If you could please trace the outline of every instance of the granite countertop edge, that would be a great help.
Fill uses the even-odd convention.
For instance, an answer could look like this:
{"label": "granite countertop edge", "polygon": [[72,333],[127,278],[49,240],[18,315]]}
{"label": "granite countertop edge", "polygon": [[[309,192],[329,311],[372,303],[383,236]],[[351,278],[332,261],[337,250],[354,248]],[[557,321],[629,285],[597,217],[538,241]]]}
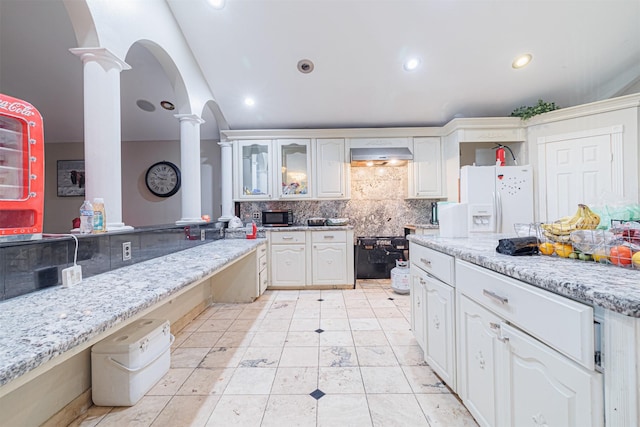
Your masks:
{"label": "granite countertop edge", "polygon": [[67,288],[57,286],[0,302],[0,387],[38,367],[60,355],[123,323],[137,314],[169,298],[190,285],[213,275],[227,265],[243,256],[265,241],[265,239],[227,239],[216,241],[84,279],[80,284]]}
{"label": "granite countertop edge", "polygon": [[583,303],[613,311],[629,317],[640,318],[640,270],[596,263],[591,261],[582,261],[562,258],[555,256],[534,255],[530,256],[511,256],[500,254],[495,251],[499,239],[513,236],[492,234],[460,238],[445,238],[429,235],[410,235],[408,240],[453,256],[457,258],[486,268],[493,271]]}

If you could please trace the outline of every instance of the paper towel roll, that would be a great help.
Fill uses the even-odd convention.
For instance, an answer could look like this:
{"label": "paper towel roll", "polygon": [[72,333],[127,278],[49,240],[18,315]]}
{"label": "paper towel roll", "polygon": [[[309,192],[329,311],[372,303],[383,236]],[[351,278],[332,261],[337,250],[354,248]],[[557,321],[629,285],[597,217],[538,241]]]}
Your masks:
{"label": "paper towel roll", "polygon": [[441,237],[451,238],[466,237],[468,236],[468,208],[466,203],[439,203],[438,207],[439,233]]}

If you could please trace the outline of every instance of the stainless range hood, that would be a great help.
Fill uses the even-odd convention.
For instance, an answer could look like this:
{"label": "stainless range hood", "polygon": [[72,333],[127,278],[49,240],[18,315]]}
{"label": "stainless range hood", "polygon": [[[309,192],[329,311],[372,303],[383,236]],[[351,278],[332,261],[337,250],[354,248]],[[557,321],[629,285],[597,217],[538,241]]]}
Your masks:
{"label": "stainless range hood", "polygon": [[399,166],[406,165],[408,161],[413,159],[413,155],[409,149],[405,147],[373,147],[369,148],[351,148],[351,165],[356,167],[363,166]]}

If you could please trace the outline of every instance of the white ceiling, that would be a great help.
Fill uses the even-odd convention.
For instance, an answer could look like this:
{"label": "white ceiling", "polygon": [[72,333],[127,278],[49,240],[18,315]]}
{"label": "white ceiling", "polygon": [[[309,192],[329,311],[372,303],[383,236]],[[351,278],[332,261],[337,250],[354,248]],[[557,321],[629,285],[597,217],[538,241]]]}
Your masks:
{"label": "white ceiling", "polygon": [[[527,0],[498,1],[418,0],[230,0],[222,11],[211,8],[205,0],[167,0],[202,70],[231,129],[421,126],[440,126],[455,117],[507,116],[516,107],[535,104],[539,98],[566,107],[640,91],[640,0],[565,1]],[[0,0],[0,92],[25,99],[39,108],[45,120],[46,142],[82,141],[82,67],[79,59],[67,51],[76,43],[62,0]],[[178,139],[178,124],[172,114],[158,107],[162,99],[172,100],[171,86],[153,56],[137,45],[125,59],[133,69],[122,73],[123,140]],[[206,112],[202,136],[207,139],[218,139],[214,116]],[[533,61],[526,69],[514,70],[510,62],[520,53],[532,53]],[[404,72],[402,62],[409,55],[419,55],[422,66],[413,72]],[[312,59],[316,69],[308,75],[297,72],[296,65],[300,59]],[[136,99],[147,99],[159,108],[150,114],[135,107]],[[243,104],[245,96],[255,97],[256,105],[250,108]]]}

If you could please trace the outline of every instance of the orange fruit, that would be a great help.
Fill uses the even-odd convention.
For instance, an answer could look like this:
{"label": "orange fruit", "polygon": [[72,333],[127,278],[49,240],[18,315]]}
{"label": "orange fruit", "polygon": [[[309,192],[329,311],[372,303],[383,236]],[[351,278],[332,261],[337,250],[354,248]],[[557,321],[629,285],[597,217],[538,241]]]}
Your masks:
{"label": "orange fruit", "polygon": [[573,252],[573,248],[571,244],[561,243],[555,243],[554,246],[555,251],[558,256],[563,258],[567,258]]}
{"label": "orange fruit", "polygon": [[548,242],[544,242],[539,244],[539,250],[541,254],[546,255],[551,255],[555,252],[554,246],[552,243]]}
{"label": "orange fruit", "polygon": [[630,265],[632,261],[632,252],[630,248],[626,246],[621,245],[612,247],[609,254],[609,258],[612,263],[617,265],[622,266]]}

